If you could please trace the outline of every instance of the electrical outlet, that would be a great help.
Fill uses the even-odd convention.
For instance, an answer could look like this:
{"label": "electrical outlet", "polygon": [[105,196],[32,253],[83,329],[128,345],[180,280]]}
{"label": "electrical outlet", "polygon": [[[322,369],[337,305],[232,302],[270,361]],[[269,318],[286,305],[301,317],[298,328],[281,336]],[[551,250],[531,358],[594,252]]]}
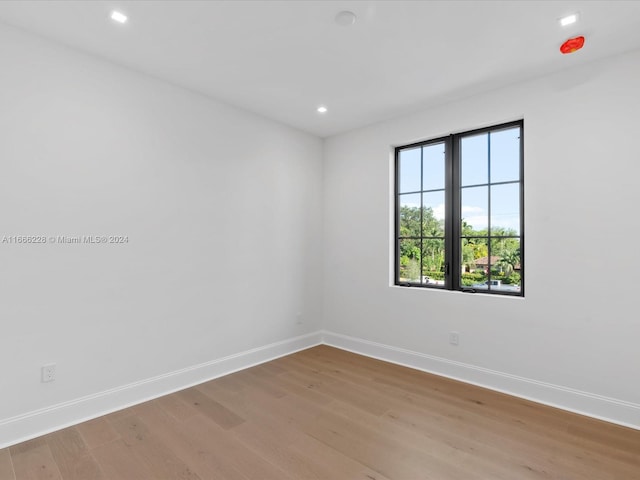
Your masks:
{"label": "electrical outlet", "polygon": [[459,332],[453,331],[451,331],[449,335],[449,343],[456,346],[459,345]]}
{"label": "electrical outlet", "polygon": [[296,317],[296,324],[298,324],[299,325],[303,323],[303,317],[301,312],[297,312]]}
{"label": "electrical outlet", "polygon": [[41,371],[41,380],[43,383],[50,382],[54,381],[56,378],[56,364],[50,364],[42,366]]}

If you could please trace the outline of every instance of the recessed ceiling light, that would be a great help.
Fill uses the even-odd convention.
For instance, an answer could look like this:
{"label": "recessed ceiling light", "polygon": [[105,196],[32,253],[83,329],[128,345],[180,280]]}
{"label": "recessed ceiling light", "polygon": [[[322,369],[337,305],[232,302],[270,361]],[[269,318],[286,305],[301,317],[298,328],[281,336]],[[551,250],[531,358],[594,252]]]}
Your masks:
{"label": "recessed ceiling light", "polygon": [[349,11],[341,11],[336,15],[335,20],[336,23],[341,26],[348,26],[353,25],[356,21],[357,17],[353,12]]}
{"label": "recessed ceiling light", "polygon": [[322,114],[327,112],[328,110],[326,106],[325,106],[322,105],[317,107],[317,112]]}
{"label": "recessed ceiling light", "polygon": [[128,17],[124,14],[118,11],[112,11],[110,16],[112,20],[122,24],[126,23]]}
{"label": "recessed ceiling light", "polygon": [[576,23],[578,19],[578,14],[576,13],[577,14],[573,14],[563,17],[559,20],[562,27],[567,26]]}

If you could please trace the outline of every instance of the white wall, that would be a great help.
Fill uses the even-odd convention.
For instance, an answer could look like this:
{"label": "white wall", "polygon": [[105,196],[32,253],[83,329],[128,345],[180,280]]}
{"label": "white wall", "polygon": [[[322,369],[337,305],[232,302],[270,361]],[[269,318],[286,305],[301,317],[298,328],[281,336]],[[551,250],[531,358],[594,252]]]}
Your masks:
{"label": "white wall", "polygon": [[[638,151],[640,124],[640,52],[635,52],[380,124],[329,139],[325,146],[324,321],[332,343],[383,357],[413,363],[424,368],[640,428],[639,329],[637,298],[640,282],[640,258],[637,254],[640,161]],[[392,211],[391,167],[393,146],[522,118],[525,122],[525,176],[526,298],[514,298],[392,287],[391,253]],[[448,331],[460,331],[460,346],[448,345]]]}
{"label": "white wall", "polygon": [[[320,330],[321,317],[322,233],[322,142],[317,138],[136,73],[0,25],[0,237],[15,235],[128,235],[129,243],[121,245],[14,245],[0,243],[0,446],[48,427],[46,422],[35,422],[31,429],[10,429],[36,411],[123,386]],[[54,383],[40,384],[40,365],[56,362],[58,378]],[[71,421],[81,415],[98,414],[93,406],[52,422]],[[118,406],[116,400],[99,405],[106,410]],[[296,324],[296,313],[302,312],[302,325]]]}

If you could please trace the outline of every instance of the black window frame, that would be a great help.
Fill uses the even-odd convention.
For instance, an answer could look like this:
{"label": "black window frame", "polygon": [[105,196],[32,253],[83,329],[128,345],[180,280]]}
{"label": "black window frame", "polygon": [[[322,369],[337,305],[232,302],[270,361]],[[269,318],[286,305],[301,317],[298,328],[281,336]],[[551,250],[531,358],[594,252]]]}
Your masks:
{"label": "black window frame", "polygon": [[[398,286],[509,296],[524,297],[525,289],[525,244],[524,215],[525,211],[524,196],[524,119],[513,121],[462,132],[401,146],[395,147],[394,158],[394,244],[394,284]],[[463,138],[486,133],[510,129],[516,127],[520,127],[520,140],[519,177],[518,181],[500,182],[491,183],[491,158],[489,149],[488,166],[489,171],[487,183],[478,186],[488,186],[488,222],[486,238],[488,253],[488,280],[491,278],[492,239],[501,238],[518,238],[520,243],[520,291],[492,289],[490,284],[486,289],[476,289],[461,285],[462,258],[461,245],[462,241],[461,228],[462,219],[461,150],[461,142]],[[444,264],[444,285],[400,281],[400,240],[406,237],[400,237],[400,151],[442,143],[445,147],[445,215],[444,238],[445,257]],[[491,223],[491,185],[519,184],[519,235],[505,236],[492,236]],[[425,194],[421,180],[421,188],[419,192],[402,192],[402,194],[413,193]],[[421,156],[421,177],[425,167]],[[421,233],[421,241],[429,237]],[[420,275],[422,278],[423,272],[421,263]]]}

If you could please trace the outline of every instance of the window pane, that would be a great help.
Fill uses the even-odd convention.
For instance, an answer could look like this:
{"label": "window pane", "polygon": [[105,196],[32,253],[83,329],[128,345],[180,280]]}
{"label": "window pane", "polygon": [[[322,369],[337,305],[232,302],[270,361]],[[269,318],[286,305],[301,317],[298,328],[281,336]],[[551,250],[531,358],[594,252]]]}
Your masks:
{"label": "window pane", "polygon": [[501,235],[519,235],[520,231],[520,183],[508,184],[493,186],[491,188],[491,232],[492,236]]}
{"label": "window pane", "polygon": [[460,246],[461,248],[461,281],[463,286],[468,286],[485,281],[488,274],[487,264],[488,248],[488,240],[485,236],[480,238],[462,238]]}
{"label": "window pane", "polygon": [[483,279],[475,282],[467,288],[472,288],[476,290],[488,290],[489,288],[489,284],[488,277],[484,277]]}
{"label": "window pane", "polygon": [[400,186],[399,193],[421,191],[421,147],[411,148],[412,149],[401,150],[399,154],[399,164]]}
{"label": "window pane", "polygon": [[399,196],[400,202],[400,226],[399,237],[419,237],[422,235],[420,213],[420,194],[406,194]]}
{"label": "window pane", "polygon": [[445,185],[445,149],[444,142],[423,147],[423,190],[431,190],[444,189]]}
{"label": "window pane", "polygon": [[444,191],[438,192],[423,193],[423,236],[444,238],[444,224],[445,206]]}
{"label": "window pane", "polygon": [[401,282],[411,282],[420,283],[420,270],[421,248],[420,250],[421,240],[399,240],[399,276]]}
{"label": "window pane", "polygon": [[488,134],[485,134],[463,137],[461,141],[461,186],[484,184],[488,184]]}
{"label": "window pane", "polygon": [[445,257],[444,240],[428,239],[424,239],[422,250],[423,275],[428,276],[427,283],[435,285],[444,285],[444,271]]}
{"label": "window pane", "polygon": [[488,251],[488,240],[484,238],[463,239],[461,241],[461,263],[462,267],[460,281],[462,288],[472,288],[477,290],[488,289],[487,281],[488,277],[487,255]]}
{"label": "window pane", "polygon": [[491,133],[490,139],[491,143],[491,183],[520,180],[520,127]]}
{"label": "window pane", "polygon": [[492,265],[491,268],[491,282],[490,289],[505,291],[510,291],[519,292],[521,287],[521,280],[520,243],[520,239],[508,238],[492,239],[491,244]]}
{"label": "window pane", "polygon": [[484,231],[486,236],[486,230],[488,227],[488,187],[468,187],[461,190],[461,230],[463,235],[473,235],[469,232],[479,232]]}

